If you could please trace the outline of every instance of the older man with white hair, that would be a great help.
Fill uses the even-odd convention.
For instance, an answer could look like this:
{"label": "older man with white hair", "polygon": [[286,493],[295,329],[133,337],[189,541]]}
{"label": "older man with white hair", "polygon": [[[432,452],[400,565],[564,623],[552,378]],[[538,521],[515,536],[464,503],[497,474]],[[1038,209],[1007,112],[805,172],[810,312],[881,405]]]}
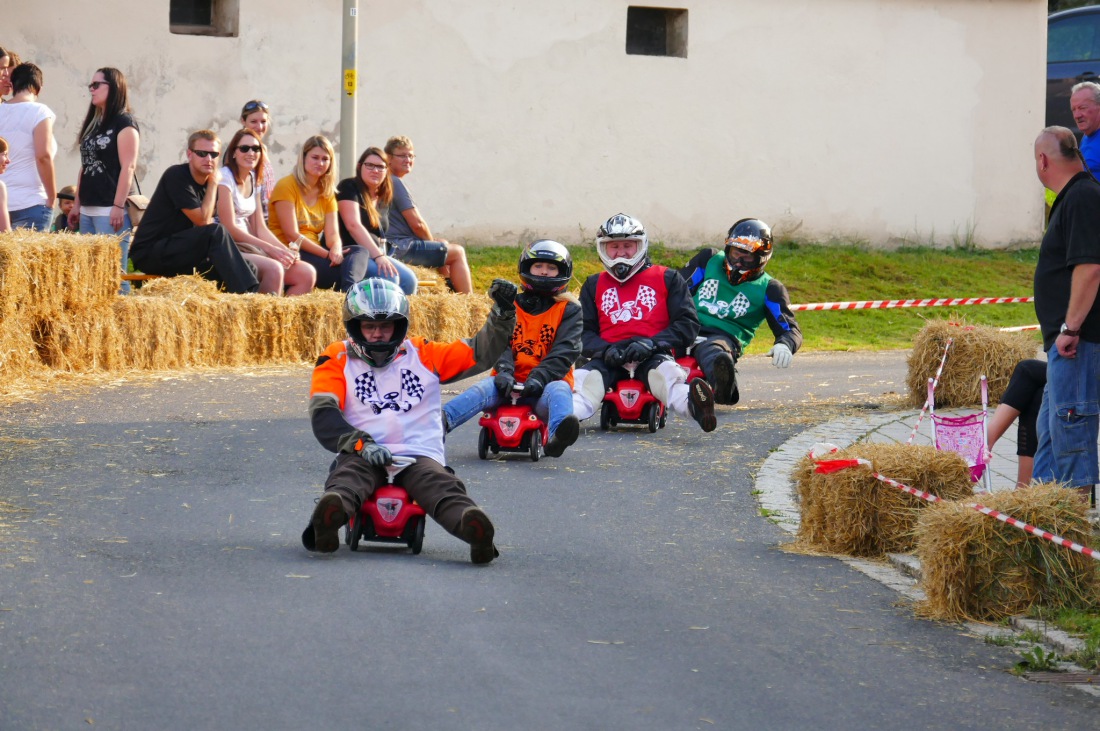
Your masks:
{"label": "older man with white hair", "polygon": [[1100,176],[1100,84],[1089,81],[1079,83],[1072,87],[1070,101],[1072,115],[1077,126],[1082,135],[1080,146],[1088,171]]}

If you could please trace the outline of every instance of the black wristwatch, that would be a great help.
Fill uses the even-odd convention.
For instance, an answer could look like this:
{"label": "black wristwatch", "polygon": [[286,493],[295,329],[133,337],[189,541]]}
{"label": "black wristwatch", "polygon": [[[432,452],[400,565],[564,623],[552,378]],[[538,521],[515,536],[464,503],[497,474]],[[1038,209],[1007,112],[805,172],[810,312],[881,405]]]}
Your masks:
{"label": "black wristwatch", "polygon": [[1062,323],[1060,330],[1060,333],[1071,337],[1079,337],[1080,329],[1070,329],[1066,323]]}

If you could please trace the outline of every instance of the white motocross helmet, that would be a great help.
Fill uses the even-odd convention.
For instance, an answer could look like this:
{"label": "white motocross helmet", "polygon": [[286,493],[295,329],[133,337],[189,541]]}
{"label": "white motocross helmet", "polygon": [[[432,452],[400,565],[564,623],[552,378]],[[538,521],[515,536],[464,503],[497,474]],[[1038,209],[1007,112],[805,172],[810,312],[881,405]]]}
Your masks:
{"label": "white motocross helmet", "polygon": [[[607,271],[619,282],[625,282],[645,265],[648,255],[648,238],[644,226],[636,219],[626,214],[620,213],[611,217],[598,228],[596,239],[597,252]],[[610,258],[605,247],[610,241],[635,240],[638,245],[635,254],[629,258]]]}

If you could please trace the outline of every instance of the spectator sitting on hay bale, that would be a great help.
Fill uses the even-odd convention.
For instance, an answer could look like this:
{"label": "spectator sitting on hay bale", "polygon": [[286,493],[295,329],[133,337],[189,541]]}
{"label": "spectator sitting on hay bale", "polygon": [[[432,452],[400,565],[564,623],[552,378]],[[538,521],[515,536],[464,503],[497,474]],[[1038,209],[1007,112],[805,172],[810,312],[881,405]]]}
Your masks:
{"label": "spectator sitting on hay bale", "polygon": [[338,208],[335,191],[334,150],[325,136],[315,135],[306,140],[298,156],[294,173],[279,180],[271,194],[269,225],[273,234],[293,251],[299,252],[303,261],[313,266],[317,273],[316,287],[320,289],[338,288],[343,291],[365,278],[371,260],[367,249],[342,241],[338,223]]}
{"label": "spectator sitting on hay bale", "polygon": [[453,291],[468,294],[473,292],[472,279],[464,247],[442,239],[434,240],[428,225],[419,212],[403,180],[412,170],[416,157],[411,140],[405,136],[395,136],[388,140],[384,151],[389,157],[390,178],[393,188],[393,196],[390,206],[388,241],[392,245],[395,258],[411,265],[437,268]]}
{"label": "spectator sitting on hay bale", "polygon": [[257,292],[259,286],[254,267],[245,260],[225,227],[214,222],[216,195],[219,177],[217,159],[220,152],[220,143],[216,134],[209,130],[200,130],[190,135],[187,148],[187,162],[169,167],[161,177],[133,241],[130,256],[137,268],[146,273],[170,276],[189,274],[196,271],[204,277],[218,281],[231,293]]}
{"label": "spectator sitting on hay bale", "polygon": [[247,129],[240,129],[234,136],[223,154],[217,205],[217,220],[225,226],[245,258],[256,268],[262,294],[301,295],[313,290],[317,273],[310,264],[301,261],[297,253],[284,246],[269,230],[263,218],[261,201],[262,191],[257,172],[265,165],[266,151],[258,135]]}

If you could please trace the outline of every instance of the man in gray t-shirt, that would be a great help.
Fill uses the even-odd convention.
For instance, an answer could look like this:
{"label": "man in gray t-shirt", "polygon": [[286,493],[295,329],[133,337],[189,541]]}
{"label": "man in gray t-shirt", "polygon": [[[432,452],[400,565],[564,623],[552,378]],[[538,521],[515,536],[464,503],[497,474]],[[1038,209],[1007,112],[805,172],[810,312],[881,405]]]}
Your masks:
{"label": "man in gray t-shirt", "polygon": [[386,233],[387,242],[393,246],[393,256],[408,264],[437,268],[442,276],[446,277],[454,291],[461,293],[472,293],[472,279],[464,248],[442,239],[434,240],[427,224],[421,216],[407,188],[402,179],[411,171],[415,160],[415,154],[411,140],[403,135],[390,138],[385,147],[385,151],[388,157],[394,196],[390,204],[389,227]]}

